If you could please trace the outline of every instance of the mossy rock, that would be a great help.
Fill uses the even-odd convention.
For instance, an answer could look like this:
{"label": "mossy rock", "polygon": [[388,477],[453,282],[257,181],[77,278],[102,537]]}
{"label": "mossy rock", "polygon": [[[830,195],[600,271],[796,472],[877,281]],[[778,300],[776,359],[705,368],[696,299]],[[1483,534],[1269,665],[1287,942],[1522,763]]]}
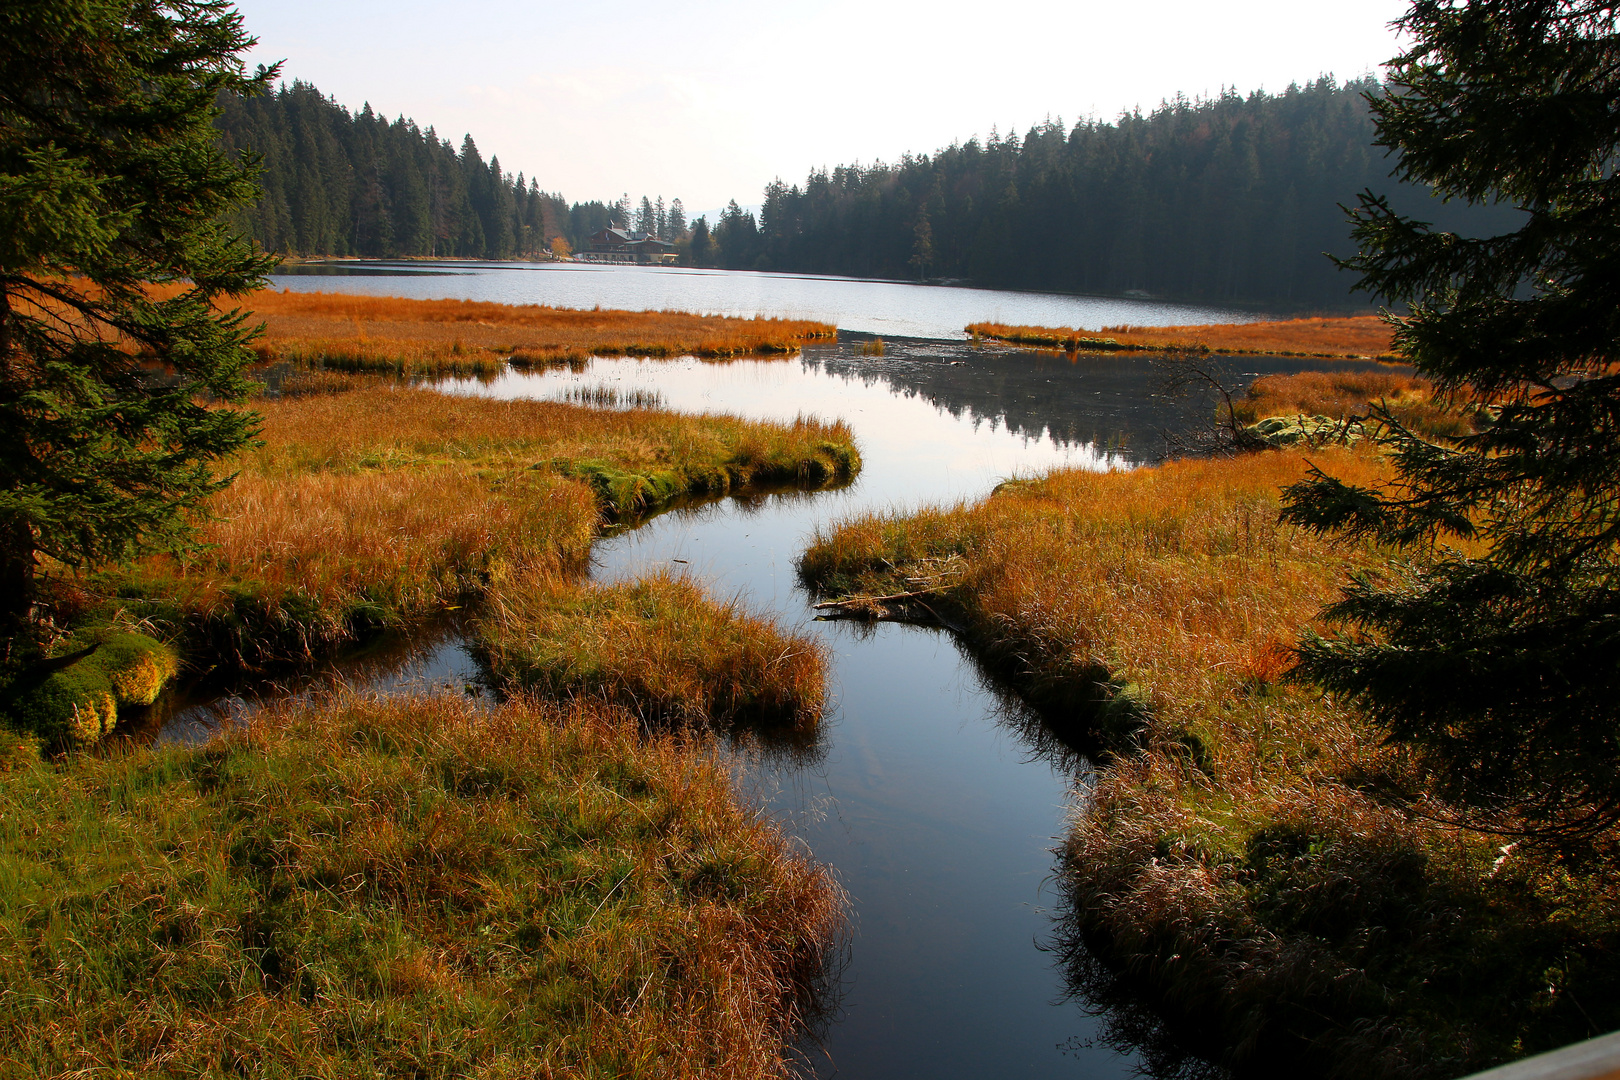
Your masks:
{"label": "mossy rock", "polygon": [[1257,444],[1280,447],[1304,443],[1314,446],[1337,441],[1349,445],[1361,440],[1363,432],[1359,422],[1347,424],[1343,421],[1322,415],[1307,416],[1301,415],[1268,417],[1244,428],[1243,432]]}
{"label": "mossy rock", "polygon": [[150,706],[179,671],[178,657],[170,648],[147,636],[135,633],[123,633],[104,639],[97,651],[80,663],[93,662],[105,672],[119,705]]}
{"label": "mossy rock", "polygon": [[613,517],[626,517],[666,504],[682,493],[684,488],[690,486],[722,493],[728,485],[722,481],[727,476],[722,469],[711,482],[683,485],[681,476],[672,471],[662,470],[648,474],[627,472],[600,461],[555,459],[549,464],[562,475],[589,483],[606,513]]}
{"label": "mossy rock", "polygon": [[25,675],[10,685],[6,710],[10,721],[19,731],[31,734],[50,745],[85,745],[98,741],[117,724],[117,705],[111,682],[98,666],[82,660],[66,668],[38,677]]}
{"label": "mossy rock", "polygon": [[[68,641],[55,656],[13,680],[0,695],[0,703],[14,730],[32,735],[48,745],[86,745],[100,740],[117,725],[119,706],[150,706],[178,671],[178,658],[170,648],[147,636],[133,633],[116,633],[97,641],[88,634]],[[61,660],[83,653],[65,666],[56,666]]]}

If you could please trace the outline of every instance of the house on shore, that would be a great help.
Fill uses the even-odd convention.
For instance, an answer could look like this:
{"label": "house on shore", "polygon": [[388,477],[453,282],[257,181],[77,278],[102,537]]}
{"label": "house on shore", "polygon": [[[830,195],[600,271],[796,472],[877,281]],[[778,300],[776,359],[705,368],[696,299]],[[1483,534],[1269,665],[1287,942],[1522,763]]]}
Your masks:
{"label": "house on shore", "polygon": [[579,261],[645,265],[673,264],[677,258],[673,245],[647,233],[616,228],[606,228],[592,235],[588,241],[588,250],[575,254]]}

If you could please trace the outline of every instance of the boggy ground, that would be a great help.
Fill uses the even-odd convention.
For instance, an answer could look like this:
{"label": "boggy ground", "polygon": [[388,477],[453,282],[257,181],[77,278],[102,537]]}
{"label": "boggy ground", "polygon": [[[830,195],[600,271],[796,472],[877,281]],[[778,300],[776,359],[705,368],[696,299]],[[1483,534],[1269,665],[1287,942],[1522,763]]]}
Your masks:
{"label": "boggy ground", "polygon": [[1341,317],[1315,317],[1248,323],[1153,327],[1113,326],[1095,332],[1077,329],[1009,325],[990,322],[970,324],[965,329],[972,337],[1067,351],[1155,351],[1206,350],[1218,353],[1400,360],[1391,351],[1391,328],[1376,315]]}
{"label": "boggy ground", "polygon": [[132,748],[47,761],[0,728],[0,1077],[179,1076],[487,1078],[759,1077],[791,1072],[783,1049],[814,989],[843,917],[839,889],[773,826],[737,803],[730,777],[701,741],[650,739],[627,712],[582,703],[559,707],[522,699],[487,711],[445,695],[414,700],[348,700],[274,710],[199,747]]}
{"label": "boggy ground", "polygon": [[252,319],[262,321],[265,330],[256,347],[262,359],[344,370],[388,371],[408,375],[497,373],[509,361],[520,366],[579,362],[596,355],[731,357],[795,352],[806,341],[836,337],[835,326],[803,320],[709,316],[672,311],[650,312],[569,309],[460,300],[423,300],[324,293],[262,292],[248,299]]}
{"label": "boggy ground", "polygon": [[[112,741],[88,749],[128,707],[151,701],[133,663],[96,675],[94,720],[19,735],[0,724],[0,1076],[195,1075],[464,1077],[772,1075],[791,1071],[786,1052],[842,920],[842,896],[826,874],[741,806],[712,748],[734,698],[800,733],[814,728],[824,696],[825,656],[812,643],[673,578],[648,585],[676,617],[648,621],[664,665],[752,656],[764,662],[705,681],[619,649],[595,657],[607,696],[545,681],[490,709],[446,695],[407,701],[337,700],[274,709],[198,748]],[[50,654],[75,663],[49,677],[64,694],[85,689],[67,677],[117,652],[167,677],[176,667],[239,679],[296,669],[357,640],[465,605],[524,615],[560,635],[588,633],[578,614],[640,604],[633,588],[599,589],[581,577],[593,536],[688,495],[716,495],[763,483],[815,487],[848,482],[861,464],[846,427],[805,418],[788,424],[450,396],[373,377],[300,372],[282,398],[258,400],[262,443],[239,458],[236,480],[210,502],[197,551],[49,581],[46,600],[61,634]],[[1,688],[0,709],[17,725],[20,678]],[[682,722],[674,731],[646,723],[660,711]],[[33,695],[34,716],[61,702]],[[525,648],[550,648],[529,626]]]}
{"label": "boggy ground", "polygon": [[[1247,1076],[1454,1077],[1480,1066],[1569,1043],[1620,1026],[1620,884],[1615,837],[1561,851],[1442,827],[1446,807],[1421,797],[1423,783],[1358,715],[1309,688],[1283,681],[1292,643],[1352,569],[1379,571],[1391,555],[1366,545],[1335,544],[1278,524],[1279,488],[1304,476],[1308,458],[1291,450],[1223,459],[1185,460],[1123,473],[1062,472],[1010,483],[977,504],[855,517],[822,534],[802,558],[801,574],[821,595],[846,599],[830,613],[927,619],[949,625],[1068,736],[1089,740],[1100,764],[1062,848],[1061,881],[1067,908],[1053,941],[1087,999],[1117,1002],[1115,1036],[1129,1040],[1159,1034],[1149,1060],[1173,1072],[1188,1047]],[[1308,459],[1354,484],[1385,476],[1385,465],[1371,448],[1313,450]],[[1415,790],[1418,801],[1398,803],[1381,792]]]}

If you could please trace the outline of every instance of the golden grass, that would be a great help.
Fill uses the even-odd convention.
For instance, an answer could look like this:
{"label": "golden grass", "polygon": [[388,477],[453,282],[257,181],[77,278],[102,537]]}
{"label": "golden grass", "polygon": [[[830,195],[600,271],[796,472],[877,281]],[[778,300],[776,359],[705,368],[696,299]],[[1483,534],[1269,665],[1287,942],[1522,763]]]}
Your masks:
{"label": "golden grass", "polygon": [[1432,384],[1424,378],[1380,372],[1311,371],[1287,375],[1264,376],[1251,383],[1245,395],[1233,403],[1236,420],[1247,425],[1268,417],[1300,415],[1321,416],[1341,420],[1352,415],[1365,415],[1372,404],[1383,403],[1406,427],[1428,436],[1468,434],[1474,430],[1470,413],[1445,406],[1434,398]]}
{"label": "golden grass", "polygon": [[730,357],[795,352],[806,341],[836,337],[833,325],[801,320],[708,316],[672,311],[581,310],[460,300],[424,300],[323,293],[264,292],[245,301],[266,329],[256,346],[262,359],[347,370],[384,370],[405,374],[494,373],[509,361],[520,366],[576,362],[601,355]]}
{"label": "golden grass", "polygon": [[842,894],[774,825],[737,804],[729,776],[703,741],[646,740],[632,716],[597,706],[554,707],[519,701],[486,711],[447,696],[411,700],[347,700],[278,709],[197,748],[142,748],[41,763],[0,732],[0,1038],[7,1076],[234,1075],[273,1077],[761,1077],[791,1073],[783,1052],[842,921]]}
{"label": "golden grass", "polygon": [[814,639],[781,631],[770,621],[748,613],[739,602],[717,603],[689,578],[660,573],[645,579],[608,586],[583,585],[542,575],[502,589],[479,620],[478,637],[490,668],[504,685],[563,699],[596,699],[625,706],[652,723],[784,726],[809,732],[819,721],[826,697],[827,649]]}
{"label": "golden grass", "polygon": [[362,390],[263,401],[262,445],[245,457],[237,480],[210,503],[201,552],[186,558],[156,557],[102,575],[92,586],[117,597],[113,602],[189,636],[193,661],[229,668],[304,661],[387,626],[478,599],[517,570],[560,572],[581,567],[600,521],[643,514],[689,493],[718,495],[760,482],[820,485],[847,481],[860,466],[846,427],[807,419],[784,425],[643,411],[608,412],[549,402],[501,401],[374,384]]}
{"label": "golden grass", "polygon": [[[1126,473],[1061,472],[1009,485],[982,502],[907,514],[863,514],[819,535],[801,560],[801,574],[820,594],[855,598],[850,611],[945,620],[1068,739],[1090,745],[1104,760],[1069,832],[1061,881],[1071,911],[1060,943],[1078,969],[1098,955],[1214,1058],[1270,1075],[1443,1076],[1582,1037],[1588,1025],[1572,998],[1606,1018],[1620,1007],[1607,976],[1620,945],[1620,886],[1609,873],[1574,870],[1569,853],[1521,851],[1502,859],[1498,840],[1437,827],[1374,794],[1392,784],[1422,792],[1423,782],[1361,717],[1311,689],[1283,682],[1292,644],[1352,569],[1383,572],[1389,555],[1371,547],[1334,544],[1278,523],[1279,488],[1304,476],[1305,456],[1276,451],[1222,460],[1187,460]],[[1349,484],[1387,480],[1390,467],[1369,449],[1326,448],[1310,459]]]}
{"label": "golden grass", "polygon": [[1222,324],[1156,327],[1113,326],[1094,332],[1074,329],[1011,325],[988,322],[970,324],[965,331],[974,337],[1069,351],[1172,351],[1192,348],[1230,354],[1393,359],[1390,326],[1375,315],[1344,317],[1315,317],[1242,324]]}

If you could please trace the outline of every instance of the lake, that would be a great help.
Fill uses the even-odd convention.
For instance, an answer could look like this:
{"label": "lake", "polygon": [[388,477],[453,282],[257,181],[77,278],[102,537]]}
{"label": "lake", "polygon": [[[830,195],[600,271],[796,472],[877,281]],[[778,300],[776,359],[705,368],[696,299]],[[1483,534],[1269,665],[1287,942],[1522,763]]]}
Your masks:
{"label": "lake", "polygon": [[1182,325],[1256,320],[1265,317],[1252,311],[1151,301],[981,289],[803,275],[665,267],[645,267],[556,263],[410,262],[308,263],[271,278],[274,288],[298,291],[335,291],[420,298],[451,298],[578,308],[602,307],[635,310],[673,310],[735,316],[768,316],[820,320],[847,330],[882,335],[961,340],[967,323],[986,320],[1018,325],[1070,326],[1094,330],[1113,325]]}
{"label": "lake", "polygon": [[[444,392],[562,399],[599,389],[656,395],[665,408],[786,420],[803,413],[842,418],[853,427],[865,464],[855,483],[840,491],[759,493],[687,506],[597,542],[592,573],[604,582],[665,568],[690,573],[722,598],[736,596],[790,628],[819,636],[831,647],[834,705],[812,746],[735,748],[743,790],[833,870],[850,897],[852,926],[829,1016],[799,1047],[814,1073],[845,1078],[1124,1077],[1138,1074],[1139,1058],[1104,1039],[1102,1022],[1065,994],[1066,974],[1046,946],[1054,931],[1053,850],[1083,789],[1087,762],[1049,737],[1014,697],[987,680],[947,633],[917,627],[817,621],[808,596],[796,583],[794,561],[814,533],[847,514],[982,497],[1003,479],[1059,467],[1130,468],[1164,454],[1164,435],[1209,422],[1211,403],[1165,399],[1153,361],[1140,355],[1076,358],[962,342],[960,326],[979,318],[1078,325],[1214,321],[1213,309],[885,283],[636,268],[538,269],[522,266],[417,276],[304,276],[288,287],[627,308],[695,307],[699,310],[810,316],[887,337],[884,356],[862,355],[858,334],[787,359],[733,361],[594,359],[581,368],[439,383]],[[461,689],[479,676],[454,626],[447,624],[404,643],[392,641],[334,669],[345,682],[385,690],[426,685]],[[252,703],[239,697],[178,713],[166,728],[170,737],[193,736]],[[1305,370],[1311,361],[1244,357],[1225,366],[1233,390],[1260,374]]]}

